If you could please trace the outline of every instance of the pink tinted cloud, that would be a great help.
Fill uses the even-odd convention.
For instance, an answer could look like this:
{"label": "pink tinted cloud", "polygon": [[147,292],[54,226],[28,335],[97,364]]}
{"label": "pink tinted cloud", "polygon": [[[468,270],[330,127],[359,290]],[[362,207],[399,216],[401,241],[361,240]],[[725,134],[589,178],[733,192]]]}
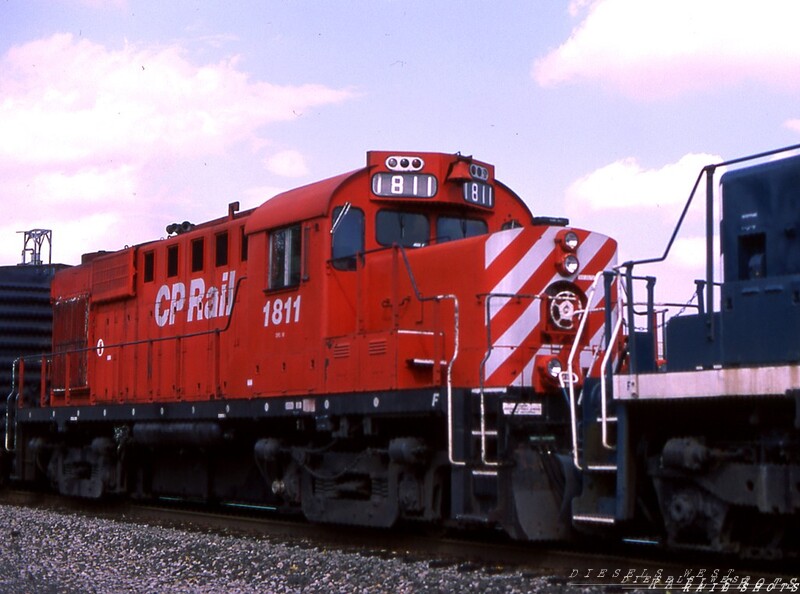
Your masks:
{"label": "pink tinted cloud", "polygon": [[0,63],[0,118],[4,131],[0,139],[0,158],[28,162],[70,162],[110,153],[125,155],[130,158],[157,152],[192,154],[215,151],[248,137],[265,124],[292,119],[294,111],[313,106],[339,102],[352,97],[352,92],[317,85],[283,86],[252,80],[247,73],[238,69],[235,57],[212,64],[196,65],[189,60],[180,46],[146,47],[126,46],[118,50],[111,50],[84,39],[76,40],[69,34],[60,34],[10,49]]}
{"label": "pink tinted cloud", "polygon": [[[295,113],[313,107],[339,103],[355,97],[351,90],[330,88],[319,84],[277,85],[256,79],[240,68],[236,56],[209,63],[197,63],[181,45],[149,46],[130,44],[114,49],[63,33],[13,47],[0,57],[0,194],[5,204],[29,204],[37,207],[10,209],[0,229],[0,263],[15,262],[18,248],[14,231],[53,225],[62,261],[75,261],[80,253],[120,243],[119,231],[81,222],[127,220],[126,233],[137,229],[139,241],[161,231],[145,227],[155,210],[162,209],[166,198],[192,200],[187,179],[162,178],[165,164],[201,163],[206,155],[231,154],[238,150],[258,153],[270,144],[266,128],[272,123],[296,119]],[[296,155],[295,163],[302,163],[302,155]]]}

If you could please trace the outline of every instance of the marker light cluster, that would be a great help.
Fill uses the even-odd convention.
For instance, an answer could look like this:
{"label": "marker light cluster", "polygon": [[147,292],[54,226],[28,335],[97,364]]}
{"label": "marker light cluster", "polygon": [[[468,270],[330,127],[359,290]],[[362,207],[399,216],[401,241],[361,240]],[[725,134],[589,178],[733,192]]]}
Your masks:
{"label": "marker light cluster", "polygon": [[563,276],[571,276],[577,273],[580,268],[580,262],[575,253],[580,245],[580,241],[578,235],[573,231],[569,229],[561,229],[556,236],[555,242],[561,252],[556,264],[558,272]]}
{"label": "marker light cluster", "polygon": [[470,164],[469,170],[472,177],[479,180],[486,181],[489,179],[489,170],[486,168],[479,165],[474,164]]}
{"label": "marker light cluster", "polygon": [[424,166],[424,161],[418,157],[408,156],[391,156],[386,159],[385,163],[387,168],[392,171],[410,171],[408,172],[420,171]]}

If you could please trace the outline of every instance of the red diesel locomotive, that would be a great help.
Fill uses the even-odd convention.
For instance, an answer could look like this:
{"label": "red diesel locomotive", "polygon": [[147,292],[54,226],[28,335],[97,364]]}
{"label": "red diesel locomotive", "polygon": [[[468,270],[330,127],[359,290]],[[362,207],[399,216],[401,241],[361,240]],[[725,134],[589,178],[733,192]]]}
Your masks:
{"label": "red diesel locomotive", "polygon": [[599,369],[603,353],[604,306],[608,289],[596,280],[616,263],[616,242],[600,234],[570,227],[564,218],[533,217],[521,198],[495,178],[494,167],[461,154],[368,152],[366,167],[280,194],[246,213],[231,204],[226,217],[203,224],[170,224],[167,238],[113,252],[87,255],[81,265],[57,272],[53,284],[53,353],[35,362],[44,370],[37,390],[24,382],[26,358],[18,364],[19,390],[6,440],[16,480],[51,483],[63,494],[91,497],[122,493],[136,497],[168,497],[270,507],[303,513],[309,520],[386,527],[403,520],[497,527],[521,539],[559,539],[569,531],[569,504],[577,489],[572,460],[576,389]]}

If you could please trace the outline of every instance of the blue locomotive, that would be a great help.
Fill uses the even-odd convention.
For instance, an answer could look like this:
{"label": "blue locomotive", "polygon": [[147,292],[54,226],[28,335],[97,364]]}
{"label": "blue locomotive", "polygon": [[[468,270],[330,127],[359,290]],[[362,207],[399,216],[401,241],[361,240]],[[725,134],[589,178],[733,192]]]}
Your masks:
{"label": "blue locomotive", "polygon": [[[608,356],[602,380],[587,390],[576,428],[574,467],[582,473],[582,491],[573,500],[573,520],[577,528],[613,530],[625,536],[653,539],[674,548],[691,548],[756,557],[781,557],[797,552],[800,504],[800,155],[767,161],[787,148],[703,168],[680,221],[704,181],[706,190],[706,280],[696,281],[698,301],[692,314],[674,316],[660,328],[655,278],[635,276],[635,267],[665,259],[672,241],[661,258],[624,263],[606,282],[620,282],[625,300],[608,306],[607,345],[625,333],[624,346],[615,357]],[[721,216],[719,234],[722,256],[722,282],[715,281],[716,250],[714,240],[717,171],[728,168],[719,181]]]}

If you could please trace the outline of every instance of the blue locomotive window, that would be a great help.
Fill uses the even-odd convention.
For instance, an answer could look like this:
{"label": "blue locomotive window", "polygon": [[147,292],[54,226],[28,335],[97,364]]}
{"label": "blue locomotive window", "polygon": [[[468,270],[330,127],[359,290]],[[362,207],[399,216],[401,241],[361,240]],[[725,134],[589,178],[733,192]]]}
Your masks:
{"label": "blue locomotive window", "polygon": [[379,244],[385,246],[399,245],[405,247],[421,247],[427,245],[429,241],[430,229],[428,218],[424,214],[400,211],[382,210],[377,213],[376,220],[376,239]]}
{"label": "blue locomotive window", "polygon": [[365,219],[363,210],[347,205],[335,208],[333,212],[331,233],[332,237],[332,263],[335,268],[341,270],[356,270],[356,258],[359,253],[363,253],[365,243],[364,220]]}
{"label": "blue locomotive window", "polygon": [[744,235],[739,237],[739,280],[752,280],[767,277],[766,262],[766,237],[764,233],[756,233],[758,234]]}
{"label": "blue locomotive window", "polygon": [[299,285],[301,276],[301,238],[300,225],[289,227],[275,231],[270,234],[269,275],[269,289],[274,290]]}
{"label": "blue locomotive window", "polygon": [[469,219],[450,217],[439,217],[437,224],[436,237],[438,242],[445,242],[482,235],[488,233],[488,228],[487,224],[484,220],[476,219]]}

